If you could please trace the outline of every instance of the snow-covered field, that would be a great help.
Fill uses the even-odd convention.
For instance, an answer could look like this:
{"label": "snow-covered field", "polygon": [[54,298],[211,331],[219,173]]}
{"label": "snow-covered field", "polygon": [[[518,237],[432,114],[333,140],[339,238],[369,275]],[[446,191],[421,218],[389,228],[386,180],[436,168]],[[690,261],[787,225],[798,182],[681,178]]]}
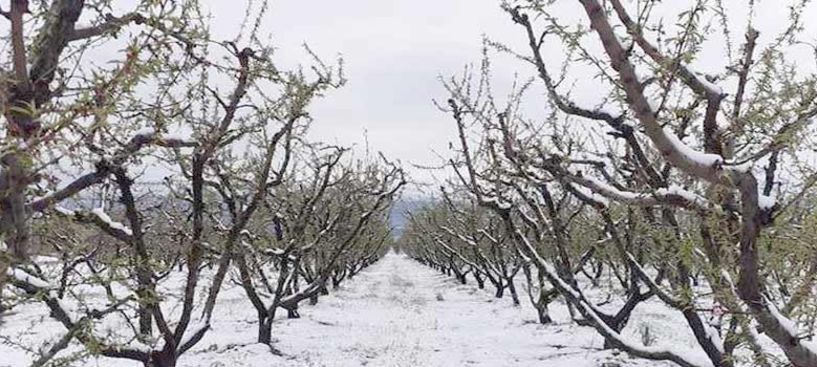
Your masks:
{"label": "snow-covered field", "polygon": [[[181,357],[180,366],[479,366],[564,366],[568,367],[599,366],[653,366],[657,363],[630,359],[626,354],[602,350],[602,339],[592,330],[571,323],[562,304],[554,303],[551,314],[557,322],[546,326],[537,324],[535,312],[526,302],[524,293],[522,307],[513,307],[510,298],[494,299],[491,290],[479,290],[473,284],[462,285],[401,255],[390,254],[329,295],[321,298],[316,306],[302,305],[300,319],[280,318],[274,325],[274,348],[283,355],[274,355],[268,346],[253,343],[256,333],[254,311],[238,287],[229,283],[219,303],[213,328],[195,348]],[[23,352],[0,346],[0,366],[27,365]],[[75,365],[88,366],[131,366],[132,362],[108,359],[90,359]],[[658,317],[663,315],[635,314],[631,323],[636,331],[638,323]],[[0,329],[2,334],[13,335],[8,327],[27,323],[13,318]],[[661,340],[661,328],[655,328],[655,335]]]}

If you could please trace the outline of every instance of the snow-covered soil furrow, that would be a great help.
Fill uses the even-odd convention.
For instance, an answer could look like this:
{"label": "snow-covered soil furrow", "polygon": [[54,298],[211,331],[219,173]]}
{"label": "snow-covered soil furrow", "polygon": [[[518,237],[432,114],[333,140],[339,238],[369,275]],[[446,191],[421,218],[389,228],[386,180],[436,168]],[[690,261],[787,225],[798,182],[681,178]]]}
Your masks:
{"label": "snow-covered soil furrow", "polygon": [[[242,299],[234,300],[245,312],[228,315],[222,314],[214,329],[195,351],[181,359],[184,366],[519,366],[560,366],[575,367],[624,364],[629,365],[640,364],[614,352],[600,350],[603,342],[592,330],[571,324],[561,306],[554,307],[555,324],[545,326],[537,324],[535,312],[529,306],[514,307],[509,298],[495,299],[489,290],[478,290],[475,285],[459,285],[451,279],[400,255],[389,254],[380,261],[313,306],[303,306],[301,319],[285,319],[275,322],[275,347],[283,356],[271,357],[269,348],[262,345],[240,345],[254,334],[254,325],[247,323],[249,307]],[[238,346],[227,347],[231,342]],[[223,303],[233,303],[226,298]]]}
{"label": "snow-covered soil furrow", "polygon": [[[257,333],[255,312],[241,288],[232,282],[227,282],[216,307],[212,328],[200,343],[181,357],[178,366],[285,366],[562,366],[566,367],[615,366],[652,366],[665,364],[631,359],[625,354],[602,349],[603,341],[592,329],[578,326],[570,320],[565,306],[557,300],[551,306],[551,316],[557,321],[549,325],[538,325],[535,310],[527,303],[526,294],[519,294],[523,305],[514,307],[510,298],[495,299],[492,289],[479,290],[475,284],[461,285],[452,278],[438,273],[402,255],[391,253],[323,298],[315,306],[302,305],[299,319],[287,319],[282,311],[273,326],[273,347],[254,343]],[[34,303],[11,315],[0,329],[0,367],[30,365],[33,355],[19,347],[11,348],[6,342],[16,340],[35,347],[44,342],[53,340],[64,333],[62,327],[51,320],[41,305]],[[647,306],[644,312],[636,312],[630,322],[628,336],[638,341],[638,324],[667,325],[669,320],[654,320],[665,315]],[[90,357],[76,362],[71,366],[140,366],[134,361]],[[653,327],[659,340],[680,342],[679,333]],[[81,352],[81,347],[73,345],[65,353]]]}

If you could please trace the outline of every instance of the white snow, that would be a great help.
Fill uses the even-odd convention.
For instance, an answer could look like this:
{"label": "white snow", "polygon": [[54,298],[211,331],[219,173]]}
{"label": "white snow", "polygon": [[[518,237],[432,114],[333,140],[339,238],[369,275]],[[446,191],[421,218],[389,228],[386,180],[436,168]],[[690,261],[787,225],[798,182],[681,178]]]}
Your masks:
{"label": "white snow", "polygon": [[715,347],[722,353],[724,352],[724,347],[723,342],[720,336],[715,328],[709,325],[705,324],[703,326],[705,332],[707,336],[712,342]]}
{"label": "white snow", "polygon": [[270,256],[280,256],[284,254],[286,252],[282,249],[278,248],[272,248],[265,250],[265,254],[266,254]]}
{"label": "white snow", "polygon": [[46,289],[51,288],[51,285],[45,281],[20,269],[14,268],[7,268],[7,275],[16,279],[22,282],[28,283],[38,288]]}
{"label": "white snow", "polygon": [[596,193],[589,189],[583,186],[576,184],[571,184],[574,189],[597,203],[602,205],[605,207],[609,206],[609,200],[605,197],[601,195]]}
{"label": "white snow", "polygon": [[745,162],[737,164],[732,163],[728,162],[724,165],[727,165],[733,170],[736,172],[745,173],[751,172],[755,165],[755,162],[750,160],[750,161]]}
{"label": "white snow", "polygon": [[656,112],[660,109],[661,105],[661,101],[657,99],[653,98],[647,98],[648,105],[650,106],[651,111],[655,113]]}
{"label": "white snow", "polygon": [[711,166],[722,163],[723,159],[720,155],[700,152],[690,147],[684,143],[669,129],[665,127],[663,130],[666,137],[675,147],[679,152],[690,160],[694,161],[702,165]]}
{"label": "white snow", "polygon": [[711,93],[722,95],[724,91],[719,86],[711,82],[702,74],[694,72],[695,79],[706,89]]}
{"label": "white snow", "polygon": [[612,194],[625,200],[637,200],[643,198],[643,194],[639,193],[632,192],[626,191],[622,191],[611,185],[607,183],[597,179],[591,176],[584,176],[583,178],[602,191],[608,193]]}
{"label": "white snow", "polygon": [[178,134],[164,134],[163,137],[164,139],[173,140],[186,141],[190,139],[188,138]]}
{"label": "white snow", "polygon": [[[323,298],[315,306],[301,305],[299,319],[287,319],[281,311],[273,326],[273,345],[283,356],[274,355],[268,346],[255,343],[256,315],[239,285],[227,282],[215,310],[211,327],[200,343],[181,357],[178,366],[276,366],[289,367],[322,366],[536,366],[594,367],[607,363],[624,367],[645,366],[668,367],[672,364],[635,359],[613,350],[603,350],[603,339],[591,328],[578,326],[570,320],[567,309],[561,301],[553,302],[550,313],[556,322],[549,325],[536,324],[536,313],[526,300],[527,295],[519,294],[523,305],[515,308],[509,298],[495,299],[492,289],[479,290],[475,284],[461,285],[451,278],[400,255],[390,254]],[[25,333],[26,344],[35,346],[64,334],[64,329],[47,317],[47,311],[34,305],[22,308],[18,314],[4,319],[0,337]],[[624,331],[629,340],[638,340],[637,324],[667,319],[664,315],[651,316],[656,309],[654,305],[647,305],[631,317],[632,326]],[[21,348],[16,349],[0,342],[1,361],[14,366],[28,366],[33,356]],[[694,346],[695,340],[681,332],[656,326],[654,331],[663,343],[672,342],[676,345]],[[135,362],[101,357],[88,359],[75,365],[92,366],[141,366]],[[184,278],[171,275],[168,288],[180,287]],[[133,341],[127,346],[145,350],[147,345]],[[108,327],[115,333],[129,328],[112,324]],[[199,326],[191,325],[185,336],[192,335]],[[37,335],[25,331],[33,324]],[[65,353],[80,350],[75,346]],[[682,325],[682,319],[672,319]]]}
{"label": "white snow", "polygon": [[68,216],[72,216],[76,213],[72,210],[65,208],[61,206],[55,206],[54,209],[57,213]]}
{"label": "white snow", "polygon": [[774,197],[761,194],[759,194],[758,197],[758,205],[760,209],[765,210],[769,210],[773,208],[776,203],[776,199]]}
{"label": "white snow", "polygon": [[668,188],[663,188],[656,190],[656,194],[661,195],[676,195],[681,197],[688,201],[697,205],[705,205],[709,202],[707,199],[699,195],[685,189],[675,184],[671,184]]}
{"label": "white snow", "polygon": [[72,309],[68,307],[68,305],[62,300],[58,298],[56,294],[55,295],[53,291],[49,293],[49,296],[54,299],[62,310],[64,310],[66,315],[71,322],[76,322],[78,319],[72,315]]}
{"label": "white snow", "polygon": [[[581,184],[575,184],[572,186],[587,196],[589,196],[594,199],[597,199],[606,205],[608,201],[606,197],[610,196],[617,200],[622,200],[626,201],[633,200],[637,200],[643,198],[643,194],[626,191],[622,191],[613,186],[594,177],[574,169],[568,168],[568,172],[576,178],[574,180],[579,182]],[[599,190],[599,194],[595,192]]]}
{"label": "white snow", "polygon": [[[609,334],[618,336],[617,340],[627,347],[632,349],[649,353],[671,353],[681,358],[688,363],[700,366],[712,366],[712,364],[709,360],[702,358],[683,349],[674,348],[676,345],[668,346],[648,346],[632,341],[627,338],[622,336],[618,333],[606,325],[596,314],[591,312],[589,316],[593,318],[597,324]],[[588,303],[581,301],[582,307],[593,308]]]}
{"label": "white snow", "polygon": [[787,332],[789,334],[794,337],[798,337],[798,332],[796,324],[790,319],[782,315],[774,304],[768,299],[766,299],[767,307],[769,311],[775,319],[777,319],[780,324]]}
{"label": "white snow", "polygon": [[145,136],[147,137],[155,135],[156,132],[154,128],[147,127],[138,130],[135,132],[135,136]]}
{"label": "white snow", "polygon": [[[588,328],[569,328],[566,310],[559,307],[553,315],[561,320],[559,324],[548,326],[534,324],[535,314],[530,307],[513,307],[509,299],[494,299],[489,290],[478,290],[475,285],[459,285],[452,279],[399,255],[389,254],[385,258],[350,281],[339,291],[321,299],[316,307],[302,306],[300,319],[282,319],[273,324],[274,345],[285,357],[273,357],[266,346],[250,343],[255,326],[239,321],[225,321],[223,317],[213,322],[213,329],[181,364],[187,366],[229,365],[234,366],[274,365],[287,367],[306,366],[506,366],[541,366],[545,365],[579,367],[597,366],[607,361],[620,361],[611,351],[600,350],[604,342]],[[221,334],[216,353],[200,353],[213,343],[216,334]],[[225,350],[225,343],[247,343],[239,348]],[[234,318],[239,310],[221,310]],[[237,302],[230,297],[225,303]],[[244,309],[247,316],[251,315],[250,309]]]}
{"label": "white snow", "polygon": [[483,201],[487,203],[491,203],[497,205],[499,208],[503,210],[507,210],[511,208],[511,204],[507,202],[501,201],[496,197],[485,197],[487,198],[483,198]]}
{"label": "white snow", "polygon": [[119,222],[113,221],[107,213],[105,213],[104,209],[100,207],[91,210],[91,213],[96,216],[101,220],[106,223],[111,227],[122,231],[128,235],[132,235],[131,229]]}
{"label": "white snow", "polygon": [[[615,187],[590,176],[582,176],[576,180],[587,182],[586,183],[589,187],[573,184],[574,188],[586,196],[590,197],[594,200],[600,202],[606,206],[608,205],[607,196],[616,200],[627,201],[636,201],[646,199],[652,194],[626,191],[619,190]],[[694,205],[705,207],[709,204],[707,199],[695,193],[673,184],[666,188],[661,188],[654,191],[655,196],[677,195]],[[601,193],[596,193],[592,190],[597,190]]]}

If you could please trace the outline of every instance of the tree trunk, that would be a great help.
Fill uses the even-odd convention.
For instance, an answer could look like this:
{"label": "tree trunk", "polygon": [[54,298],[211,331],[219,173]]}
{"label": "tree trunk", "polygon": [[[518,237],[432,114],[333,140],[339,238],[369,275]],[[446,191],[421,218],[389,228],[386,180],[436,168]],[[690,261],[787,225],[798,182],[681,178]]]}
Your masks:
{"label": "tree trunk", "polygon": [[139,328],[139,335],[146,338],[150,338],[152,334],[152,316],[151,312],[146,304],[140,303],[138,310]]}
{"label": "tree trunk", "polygon": [[502,298],[504,295],[505,286],[501,280],[500,280],[495,284],[494,284],[496,288],[495,298]]}
{"label": "tree trunk", "polygon": [[552,322],[552,320],[549,315],[548,309],[548,305],[546,304],[537,304],[536,306],[538,317],[539,323],[542,324],[548,324]]}
{"label": "tree trunk", "polygon": [[604,264],[603,262],[599,261],[597,266],[595,268],[594,280],[599,280],[603,274]]}
{"label": "tree trunk", "polygon": [[474,277],[478,285],[479,290],[480,289],[484,289],[485,283],[484,278],[483,278],[476,272],[474,272]]}
{"label": "tree trunk", "polygon": [[466,275],[464,274],[457,274],[456,277],[458,280],[462,285],[466,285],[467,284]]}
{"label": "tree trunk", "polygon": [[509,290],[510,291],[514,306],[519,306],[520,304],[519,298],[512,278],[511,280],[508,280],[507,286]]}
{"label": "tree trunk", "polygon": [[175,351],[171,348],[166,348],[161,351],[152,351],[148,360],[145,364],[146,367],[175,367],[177,361],[177,357]]}
{"label": "tree trunk", "polygon": [[273,318],[265,315],[259,315],[258,332],[258,342],[264,344],[269,345],[271,342],[271,330]]}

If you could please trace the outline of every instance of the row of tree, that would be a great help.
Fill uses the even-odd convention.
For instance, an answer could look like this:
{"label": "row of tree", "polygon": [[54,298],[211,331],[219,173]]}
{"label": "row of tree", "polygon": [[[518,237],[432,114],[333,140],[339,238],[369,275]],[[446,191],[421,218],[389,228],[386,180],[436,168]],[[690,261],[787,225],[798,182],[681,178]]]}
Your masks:
{"label": "row of tree", "polygon": [[[257,313],[257,341],[270,344],[275,313],[285,309],[289,317],[298,317],[298,307],[305,299],[316,303],[319,296],[382,256],[390,244],[387,210],[404,181],[403,170],[380,156],[354,157],[348,149],[307,142],[305,135],[313,122],[307,109],[313,100],[344,83],[342,64],[326,65],[307,49],[313,65],[285,71],[272,61],[273,47],[261,41],[259,32],[269,4],[264,1],[252,2],[234,40],[216,40],[210,33],[207,15],[196,0],[139,1],[130,13],[114,15],[111,1],[56,0],[47,2],[13,0],[3,13],[10,23],[10,60],[4,63],[2,93],[6,126],[2,140],[0,183],[0,237],[3,248],[0,257],[0,301],[5,312],[40,302],[63,330],[58,339],[36,348],[19,343],[36,355],[33,365],[64,362],[91,355],[136,360],[148,366],[171,366],[206,335],[218,310],[219,293],[234,280]],[[33,328],[49,328],[53,325],[39,322]]]}
{"label": "row of tree", "polygon": [[[454,174],[433,205],[414,215],[401,241],[402,248],[417,260],[455,275],[463,283],[469,274],[481,285],[487,278],[498,290],[513,289],[513,276],[522,269],[530,298],[544,324],[548,322],[548,304],[559,297],[568,305],[573,321],[592,328],[611,346],[640,358],[671,361],[682,366],[788,365],[817,367],[817,344],[811,343],[815,316],[813,296],[817,258],[814,246],[814,185],[817,180],[813,159],[817,74],[787,57],[790,50],[809,46],[801,41],[803,16],[814,9],[805,3],[793,3],[781,34],[769,35],[765,42],[750,20],[739,48],[731,41],[732,20],[729,16],[745,10],[754,15],[754,5],[696,1],[684,6],[673,27],[663,24],[672,5],[652,1],[636,2],[581,0],[573,5],[582,16],[573,23],[553,14],[571,5],[550,1],[516,1],[503,4],[505,11],[524,37],[524,52],[489,40],[481,68],[444,81],[451,97],[442,108],[452,115],[460,138],[456,154],[449,162]],[[696,343],[694,355],[678,344],[654,346],[628,339],[622,332],[634,310],[645,302],[659,302],[667,311],[680,313]],[[506,102],[494,99],[489,56],[493,50],[530,65],[538,77],[515,85]],[[724,54],[724,70],[715,76],[697,73],[691,64],[714,42]],[[570,78],[586,79],[592,76],[602,103],[585,106],[570,96]],[[548,113],[542,117],[524,113],[540,103],[525,98],[525,91],[542,86]],[[564,50],[564,62],[556,74],[546,61],[545,50]],[[605,279],[603,291],[593,285]]]}

